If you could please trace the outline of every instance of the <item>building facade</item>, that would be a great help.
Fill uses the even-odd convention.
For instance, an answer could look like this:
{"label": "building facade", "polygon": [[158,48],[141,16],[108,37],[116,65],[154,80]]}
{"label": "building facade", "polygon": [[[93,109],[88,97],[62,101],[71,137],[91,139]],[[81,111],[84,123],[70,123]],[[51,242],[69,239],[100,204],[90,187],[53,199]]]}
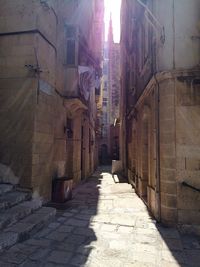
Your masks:
{"label": "building facade", "polygon": [[112,159],[119,159],[119,129],[118,124],[120,96],[119,98],[120,90],[120,47],[119,43],[114,43],[113,34],[112,19],[110,18],[109,28],[108,33],[108,41],[104,43],[104,50],[103,71],[101,91],[101,95],[99,103],[99,112],[100,128],[99,149],[99,153],[100,163],[105,164],[111,163]]}
{"label": "building facade", "polygon": [[26,1],[15,2],[1,0],[0,53],[1,60],[0,73],[0,126],[1,130],[0,137],[0,163],[10,167],[18,178],[20,186],[30,188],[36,196],[40,196],[46,201],[51,199],[52,179],[58,177],[67,176],[73,179],[74,185],[92,173],[97,163],[94,155],[96,147],[95,136],[96,105],[95,94],[98,90],[98,81],[101,75],[101,55],[102,51],[101,42],[97,40],[102,28],[101,24],[103,19],[103,6],[102,1],[95,0],[90,2],[86,1]]}
{"label": "building facade", "polygon": [[119,106],[120,100],[119,96],[120,90],[120,44],[118,43],[114,43],[113,34],[112,18],[110,18],[109,28],[108,35],[108,77],[109,97],[109,110],[110,110],[109,114],[109,118],[110,124],[114,124],[114,120],[119,117]]}
{"label": "building facade", "polygon": [[119,124],[118,122],[119,118],[120,96],[120,45],[119,43],[115,43],[113,37],[113,33],[112,18],[110,18],[110,21],[108,35],[108,76],[109,98],[109,113],[110,131],[109,135],[110,141],[110,151],[111,159],[114,160],[119,160]]}
{"label": "building facade", "polygon": [[98,108],[99,120],[99,163],[102,164],[108,164],[110,161],[110,137],[109,139],[110,134],[110,130],[109,109],[109,96],[108,75],[108,47],[107,43],[104,42],[103,59],[103,72],[101,86],[101,92],[99,101],[98,105],[99,109]]}
{"label": "building facade", "polygon": [[200,231],[200,213],[199,209],[200,197],[199,191],[200,187],[199,177],[200,173],[199,162],[200,140],[200,71],[199,14],[200,4],[198,0],[186,1],[165,1],[149,0],[143,1],[137,0],[133,1],[127,0],[122,2],[121,19],[121,52],[122,56],[121,67],[121,74],[122,84],[121,93],[122,103],[120,108],[121,130],[120,136],[121,144],[121,156],[124,170],[127,174],[130,182],[134,185],[139,196],[144,200],[156,219],[169,225],[178,225],[183,228],[198,232]]}

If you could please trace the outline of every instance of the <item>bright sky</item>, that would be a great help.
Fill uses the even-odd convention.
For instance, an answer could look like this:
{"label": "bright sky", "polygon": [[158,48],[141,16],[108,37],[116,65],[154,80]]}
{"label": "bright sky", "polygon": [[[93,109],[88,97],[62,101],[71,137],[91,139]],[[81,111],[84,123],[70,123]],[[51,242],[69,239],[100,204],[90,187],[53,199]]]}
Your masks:
{"label": "bright sky", "polygon": [[112,17],[113,28],[114,42],[119,43],[120,39],[120,14],[121,0],[104,0],[105,10],[104,18],[105,26],[105,39],[107,42],[108,30],[110,16],[110,12]]}

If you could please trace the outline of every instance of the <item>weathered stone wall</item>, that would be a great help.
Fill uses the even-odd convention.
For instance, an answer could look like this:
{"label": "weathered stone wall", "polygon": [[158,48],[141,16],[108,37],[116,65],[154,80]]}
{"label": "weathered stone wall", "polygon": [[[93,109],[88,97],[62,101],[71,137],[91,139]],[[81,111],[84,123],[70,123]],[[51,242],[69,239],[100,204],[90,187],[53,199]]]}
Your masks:
{"label": "weathered stone wall", "polygon": [[137,142],[138,148],[137,152],[139,156],[137,160],[138,192],[144,199],[147,202],[153,213],[156,217],[155,191],[156,179],[156,169],[155,160],[156,162],[155,144],[156,140],[155,135],[155,98],[154,94],[156,93],[152,89],[147,96],[143,100],[138,107],[137,126]]}
{"label": "weathered stone wall", "polygon": [[159,82],[159,100],[160,98],[158,113],[159,111],[159,131],[160,141],[159,145],[160,149],[160,177],[161,211],[161,218],[163,222],[172,223],[177,223],[177,194],[176,171],[176,146],[175,133],[176,129],[175,108],[175,104],[174,79],[167,79]]}
{"label": "weathered stone wall", "polygon": [[54,122],[53,117],[54,115],[53,96],[40,92],[39,91],[38,102],[36,106],[35,125],[33,143],[32,176],[32,185],[34,193],[49,199],[49,193],[51,189],[51,183],[53,168],[54,144]]}
{"label": "weathered stone wall", "polygon": [[[189,229],[189,226],[193,226],[193,230],[199,231],[200,219],[199,205],[200,201],[199,191],[200,185],[199,179],[200,173],[199,161],[200,129],[200,118],[199,45],[198,39],[199,33],[199,10],[200,4],[199,0],[167,1],[147,1],[147,5],[155,17],[152,23],[160,24],[160,30],[151,32],[147,21],[148,11],[144,12],[144,9],[140,3],[129,0],[124,0],[122,4],[122,28],[121,40],[122,62],[122,86],[121,93],[122,97],[121,118],[121,134],[126,128],[131,132],[131,139],[128,144],[128,157],[129,179],[133,179],[134,173],[136,173],[135,184],[138,194],[144,199],[157,218],[167,224],[185,225],[185,229]],[[132,23],[133,16],[139,23]],[[129,120],[134,124],[129,127]],[[126,166],[126,162],[122,157],[124,166]],[[125,152],[125,141],[122,148]],[[149,82],[144,78],[149,76]],[[181,14],[186,14],[187,19]]]}
{"label": "weathered stone wall", "polygon": [[[66,138],[64,129],[66,121],[65,114],[66,112],[64,107],[62,98],[56,94],[54,90],[49,94],[39,91],[38,102],[36,106],[35,122],[33,147],[32,170],[32,185],[34,193],[42,196],[44,200],[48,200],[51,198],[52,182],[53,178],[64,176],[66,173]],[[43,84],[43,87],[48,86],[48,85]]]}
{"label": "weathered stone wall", "polygon": [[31,179],[31,161],[32,145],[34,121],[34,105],[36,101],[36,96],[37,80],[33,73],[30,72],[25,66],[25,64],[35,64],[35,56],[33,47],[35,43],[35,35],[24,34],[22,35],[18,35],[0,36],[0,43],[0,99],[0,161],[10,166],[14,172],[20,179],[20,184],[23,186],[30,187]]}
{"label": "weathered stone wall", "polygon": [[46,36],[49,41],[55,44],[56,40],[56,17],[52,9],[40,1],[36,0],[29,1],[25,0],[16,1],[8,0],[0,0],[0,7],[1,5],[0,14],[0,32],[3,33],[25,32],[37,30],[41,32],[45,36]]}
{"label": "weathered stone wall", "polygon": [[[156,49],[157,51],[157,71],[164,71],[173,69],[189,69],[198,66],[200,56],[199,43],[196,38],[198,38],[199,34],[199,14],[200,4],[199,0],[194,0],[186,1],[188,0],[178,1],[167,1],[153,0],[153,12],[155,16],[159,21],[160,25],[164,26],[165,32],[165,40],[164,45],[158,45]],[[187,16],[183,16],[184,13]],[[159,42],[159,37],[157,41]]]}
{"label": "weathered stone wall", "polygon": [[[76,184],[80,182],[81,178],[81,141],[81,136],[82,128],[81,130],[82,124],[82,119],[81,114],[77,114],[73,121],[73,180],[74,184]],[[83,159],[84,161],[84,158]]]}
{"label": "weathered stone wall", "polygon": [[148,205],[151,210],[155,216],[158,216],[158,209],[156,203],[156,164],[157,160],[156,149],[156,124],[155,120],[156,116],[155,107],[156,103],[155,94],[155,87],[148,91],[150,92],[137,104],[136,111],[133,115],[129,120],[130,132],[128,135],[129,144],[128,142],[128,166],[129,164],[128,173],[129,181],[134,184],[138,193]]}
{"label": "weathered stone wall", "polygon": [[181,72],[181,75],[177,77],[165,80],[160,83],[160,180],[161,202],[161,217],[162,221],[171,224],[177,223],[181,225],[199,225],[200,221],[199,203],[200,199],[199,192],[187,187],[183,186],[182,182],[184,182],[198,189],[199,189],[200,185],[198,177],[200,173],[199,162],[199,152],[200,140],[199,142],[200,126],[199,119],[200,115],[199,80],[197,76],[184,75]]}
{"label": "weathered stone wall", "polygon": [[[177,78],[177,73],[154,83],[151,90],[148,87],[148,92],[137,105],[137,114],[136,118],[132,118],[131,137],[128,147],[129,169],[129,179],[134,181],[138,194],[147,202],[148,206],[155,216],[157,216],[160,208],[160,215],[161,221],[167,224],[193,225],[193,229],[200,224],[199,203],[199,192],[183,185],[182,181],[198,189],[200,188],[199,178],[198,180],[200,170],[199,165],[199,136],[200,132],[199,123],[200,110],[199,99],[199,79],[188,75]],[[156,187],[160,192],[160,201],[156,192]],[[157,153],[159,153],[160,163],[158,167],[158,157]],[[159,181],[155,180],[159,174]],[[156,145],[159,146],[157,151]],[[157,123],[156,119],[159,119]]]}
{"label": "weathered stone wall", "polygon": [[67,175],[66,170],[66,163],[69,167],[70,163],[67,160],[67,152],[69,148],[67,144],[66,123],[66,110],[63,103],[63,99],[58,95],[56,94],[54,98],[54,117],[53,115],[54,121],[54,177],[57,176],[59,177]]}
{"label": "weathered stone wall", "polygon": [[128,152],[127,150],[128,156],[128,177],[129,181],[131,184],[136,185],[136,163],[137,145],[136,147],[137,140],[135,127],[136,123],[133,124],[132,121],[134,120],[129,120],[128,123],[130,128],[128,136]]}
{"label": "weathered stone wall", "polygon": [[[177,171],[176,175],[177,183],[177,199],[178,219],[178,223],[186,225],[191,224],[195,227],[200,225],[200,193],[186,186],[182,186],[182,181],[198,189],[200,189],[200,115],[200,91],[199,76],[190,76],[182,77],[184,76],[177,78],[175,85],[176,126],[176,167]],[[200,233],[200,226],[199,231]]]}
{"label": "weathered stone wall", "polygon": [[[56,172],[64,172],[65,150],[64,125],[63,118],[65,111],[61,97],[55,93],[56,47],[55,49],[56,35],[56,18],[54,12],[47,6],[41,4],[37,1],[32,1],[31,4],[26,1],[15,2],[11,1],[1,1],[1,24],[0,28],[2,36],[0,37],[1,65],[0,88],[1,100],[1,129],[0,138],[1,150],[0,161],[10,166],[20,179],[20,185],[26,187],[32,188],[34,193],[37,195],[43,196],[46,200],[51,198],[51,181]],[[59,134],[60,129],[63,135]]]}
{"label": "weathered stone wall", "polygon": [[[75,102],[70,106],[69,101],[66,105],[66,91],[71,92],[68,96],[72,97],[75,91],[73,86],[68,86],[70,81],[66,74],[66,22],[80,26],[87,40],[88,35],[94,34],[89,27],[95,16],[94,4],[91,9],[84,5],[78,6],[76,1],[40,1],[34,0],[30,1],[24,0],[17,1],[5,0],[0,0],[0,35],[0,117],[1,121],[0,130],[0,161],[10,166],[19,177],[21,186],[32,188],[35,195],[42,196],[45,201],[51,198],[52,181],[54,177],[66,175],[74,179],[74,184],[80,181],[81,177],[87,177],[94,169],[94,152],[91,148],[91,138],[94,138],[94,120],[96,115],[95,88],[91,89],[91,93],[88,104],[90,109],[84,120],[82,112],[87,108],[79,97],[76,86]],[[66,130],[67,114],[69,110],[73,115],[73,138],[69,140]],[[76,75],[72,77],[72,84],[77,84],[78,77],[77,64],[76,67]],[[89,17],[85,18],[81,13],[82,8]],[[81,134],[82,125],[85,133],[82,138]],[[89,42],[88,46],[92,47],[93,43]],[[85,26],[80,22],[86,21]],[[78,50],[75,55],[78,59]],[[81,148],[85,146],[85,151]],[[74,110],[70,110],[72,106]]]}

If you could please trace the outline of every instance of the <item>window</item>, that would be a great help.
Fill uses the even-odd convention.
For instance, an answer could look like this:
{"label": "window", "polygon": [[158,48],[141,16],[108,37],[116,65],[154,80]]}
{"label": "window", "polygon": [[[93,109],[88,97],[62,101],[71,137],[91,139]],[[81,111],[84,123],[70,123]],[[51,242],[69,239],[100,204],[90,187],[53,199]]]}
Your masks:
{"label": "window", "polygon": [[107,106],[107,98],[103,98],[103,106]]}
{"label": "window", "polygon": [[67,37],[66,44],[66,64],[69,65],[76,65],[76,63],[78,55],[77,56],[78,52],[77,35],[77,27],[73,25],[66,25],[66,39]]}
{"label": "window", "polygon": [[67,64],[70,65],[75,65],[75,44],[76,46],[75,40],[67,40]]}
{"label": "window", "polygon": [[140,43],[139,50],[139,68],[141,72],[143,68],[147,61],[148,60],[151,47],[151,37],[150,33],[151,29],[149,25],[145,20],[141,25],[139,31],[139,37],[138,42]]}
{"label": "window", "polygon": [[103,106],[107,106],[107,100],[106,103],[104,100],[103,102]]}
{"label": "window", "polygon": [[107,113],[104,113],[103,115],[103,119],[106,125],[108,117]]}
{"label": "window", "polygon": [[104,75],[108,74],[108,65],[106,63],[103,68],[103,74],[106,74]]}
{"label": "window", "polygon": [[107,82],[105,80],[104,85],[104,86],[103,90],[106,91],[107,91]]}

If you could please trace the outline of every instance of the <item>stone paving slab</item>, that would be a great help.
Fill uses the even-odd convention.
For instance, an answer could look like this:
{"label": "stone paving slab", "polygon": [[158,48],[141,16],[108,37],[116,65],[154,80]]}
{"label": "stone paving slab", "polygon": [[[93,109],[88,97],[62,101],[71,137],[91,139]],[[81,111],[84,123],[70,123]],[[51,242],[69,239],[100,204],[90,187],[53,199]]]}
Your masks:
{"label": "stone paving slab", "polygon": [[30,193],[27,193],[15,191],[12,191],[8,193],[4,195],[4,193],[1,197],[0,195],[0,210],[3,210],[13,206],[19,203],[28,199],[30,199]]}
{"label": "stone paving slab", "polygon": [[[30,214],[34,209],[33,207],[28,207],[27,203],[24,207],[22,204],[19,204],[5,211],[0,213],[1,221],[3,220],[1,219],[5,220],[7,225],[12,224],[13,224],[20,219],[21,219],[26,216]],[[40,208],[35,206],[35,209]]]}
{"label": "stone paving slab", "polygon": [[14,186],[11,184],[0,184],[0,195],[4,195],[2,194],[9,192],[13,189]]}
{"label": "stone paving slab", "polygon": [[[59,212],[54,222],[49,223],[47,227],[28,240],[12,247],[4,253],[0,254],[0,266],[41,267],[55,267],[64,266],[71,267],[75,266],[94,267],[158,267],[200,267],[200,243],[198,237],[189,235],[180,235],[176,229],[170,228],[166,228],[161,225],[157,224],[148,212],[145,205],[138,197],[130,185],[121,183],[115,183],[107,168],[102,170],[100,169],[89,179],[75,190],[72,200],[68,202],[66,210]],[[33,216],[33,221],[38,219]],[[25,223],[31,223],[30,220]]]}

